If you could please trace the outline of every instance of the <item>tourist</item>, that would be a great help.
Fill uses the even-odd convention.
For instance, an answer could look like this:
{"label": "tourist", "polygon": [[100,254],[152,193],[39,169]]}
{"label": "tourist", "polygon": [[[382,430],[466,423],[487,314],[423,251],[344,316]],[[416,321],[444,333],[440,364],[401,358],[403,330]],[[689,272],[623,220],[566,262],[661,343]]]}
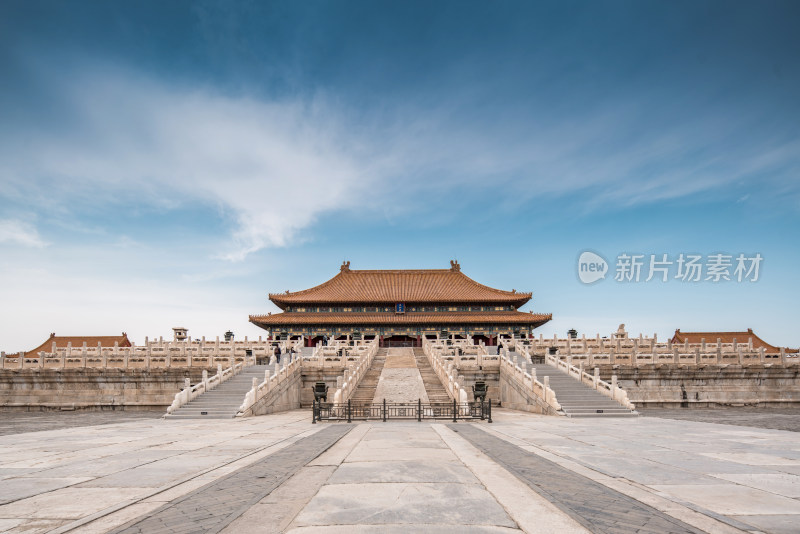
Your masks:
{"label": "tourist", "polygon": [[280,347],[276,345],[274,353],[276,358],[276,362],[279,363],[280,363],[281,353]]}
{"label": "tourist", "polygon": [[502,341],[498,341],[498,345],[497,354],[500,355],[501,355],[502,347],[503,349]]}

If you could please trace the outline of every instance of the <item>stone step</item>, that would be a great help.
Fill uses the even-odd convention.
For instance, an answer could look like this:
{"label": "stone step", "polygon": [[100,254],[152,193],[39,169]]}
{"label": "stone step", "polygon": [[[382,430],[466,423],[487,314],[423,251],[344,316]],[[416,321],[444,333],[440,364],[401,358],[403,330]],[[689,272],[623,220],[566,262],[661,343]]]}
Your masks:
{"label": "stone step", "polygon": [[451,402],[450,397],[441,382],[439,378],[433,370],[422,348],[414,348],[413,351],[417,367],[420,373],[426,393],[430,402],[435,403]]}
{"label": "stone step", "polygon": [[636,417],[638,413],[628,409],[615,401],[590,387],[571,375],[567,375],[559,370],[547,364],[526,364],[528,370],[535,369],[538,381],[542,381],[544,377],[548,377],[550,387],[554,392],[564,414],[570,417]]}
{"label": "stone step", "polygon": [[627,411],[618,413],[589,413],[577,414],[565,413],[565,415],[571,418],[582,418],[595,417],[637,417],[639,413],[628,410]]}
{"label": "stone step", "polygon": [[379,379],[386,361],[387,349],[379,349],[374,358],[370,367],[359,383],[358,386],[351,396],[351,402],[368,403],[372,402]]}
{"label": "stone step", "polygon": [[234,417],[236,414],[232,414],[230,410],[188,410],[179,414],[175,414],[174,416],[180,416],[191,415],[206,416],[204,415],[213,416],[217,416]]}
{"label": "stone step", "polygon": [[[166,417],[170,419],[205,418],[234,418],[247,392],[251,389],[253,378],[261,382],[267,369],[274,373],[274,366],[257,365],[247,367],[237,375],[220,384],[215,388],[201,395]],[[205,411],[207,415],[200,414]]]}
{"label": "stone step", "polygon": [[602,405],[613,406],[621,406],[620,404],[610,399],[606,398],[607,399],[570,399],[558,400],[559,404],[563,405],[574,406],[598,406]]}
{"label": "stone step", "polygon": [[223,415],[207,415],[181,414],[171,414],[166,416],[167,419],[173,419],[171,420],[182,419],[190,420],[193,419],[231,419],[235,416],[229,414]]}

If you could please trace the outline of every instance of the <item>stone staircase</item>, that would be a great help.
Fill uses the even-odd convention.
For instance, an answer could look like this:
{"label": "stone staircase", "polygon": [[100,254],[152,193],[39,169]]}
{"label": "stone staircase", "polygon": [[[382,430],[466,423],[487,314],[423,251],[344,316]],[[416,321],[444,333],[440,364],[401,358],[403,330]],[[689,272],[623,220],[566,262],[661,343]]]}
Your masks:
{"label": "stone staircase", "polygon": [[426,392],[431,403],[442,403],[453,402],[445,389],[440,380],[432,368],[429,361],[422,348],[415,348],[413,349],[417,367],[421,375]]}
{"label": "stone staircase", "polygon": [[550,388],[555,392],[556,398],[565,414],[569,417],[635,417],[639,414],[625,407],[603,394],[582,383],[553,366],[546,364],[537,364],[527,363],[528,373],[532,369],[536,369],[537,379],[543,383],[543,376],[549,376]]}
{"label": "stone staircase", "polygon": [[378,383],[386,361],[387,352],[387,348],[381,348],[376,352],[369,370],[365,373],[351,397],[352,403],[358,403],[367,404],[372,403]]}
{"label": "stone staircase", "polygon": [[228,419],[234,417],[242,403],[246,394],[252,388],[252,379],[256,377],[259,383],[264,380],[265,370],[273,366],[263,365],[254,365],[246,367],[237,375],[229,379],[210,391],[200,395],[190,402],[172,413],[164,417],[168,419]]}

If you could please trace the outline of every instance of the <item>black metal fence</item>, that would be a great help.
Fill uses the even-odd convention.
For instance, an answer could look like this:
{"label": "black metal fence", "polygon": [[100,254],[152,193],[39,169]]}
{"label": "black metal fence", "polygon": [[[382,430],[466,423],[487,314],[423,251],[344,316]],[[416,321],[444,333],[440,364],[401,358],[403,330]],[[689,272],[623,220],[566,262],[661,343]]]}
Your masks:
{"label": "black metal fence", "polygon": [[492,423],[491,406],[491,400],[471,403],[459,403],[455,401],[443,403],[422,403],[420,399],[415,403],[387,403],[384,399],[383,403],[353,403],[349,399],[347,403],[338,404],[319,402],[314,402],[312,414],[312,423],[319,421],[344,421],[363,420],[385,421],[392,420],[451,420],[455,422],[459,420],[485,420]]}

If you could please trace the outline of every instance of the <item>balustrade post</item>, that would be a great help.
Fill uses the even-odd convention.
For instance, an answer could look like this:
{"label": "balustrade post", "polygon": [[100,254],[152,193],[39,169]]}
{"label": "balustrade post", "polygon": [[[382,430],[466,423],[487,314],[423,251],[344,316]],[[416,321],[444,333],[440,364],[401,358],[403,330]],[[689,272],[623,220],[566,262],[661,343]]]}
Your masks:
{"label": "balustrade post", "polygon": [[593,383],[594,389],[598,388],[600,378],[599,377],[599,367],[595,367],[594,370]]}
{"label": "balustrade post", "polygon": [[612,400],[616,400],[617,379],[617,375],[613,374],[612,377],[611,384],[611,388]]}
{"label": "balustrade post", "polygon": [[759,360],[761,364],[764,364],[765,362],[765,349],[763,346],[759,348]]}
{"label": "balustrade post", "polygon": [[549,404],[549,375],[547,375],[543,377],[544,394],[544,399],[547,404]]}
{"label": "balustrade post", "polygon": [[785,356],[785,349],[786,348],[782,347],[780,349],[780,363],[781,365],[785,365],[786,361]]}

